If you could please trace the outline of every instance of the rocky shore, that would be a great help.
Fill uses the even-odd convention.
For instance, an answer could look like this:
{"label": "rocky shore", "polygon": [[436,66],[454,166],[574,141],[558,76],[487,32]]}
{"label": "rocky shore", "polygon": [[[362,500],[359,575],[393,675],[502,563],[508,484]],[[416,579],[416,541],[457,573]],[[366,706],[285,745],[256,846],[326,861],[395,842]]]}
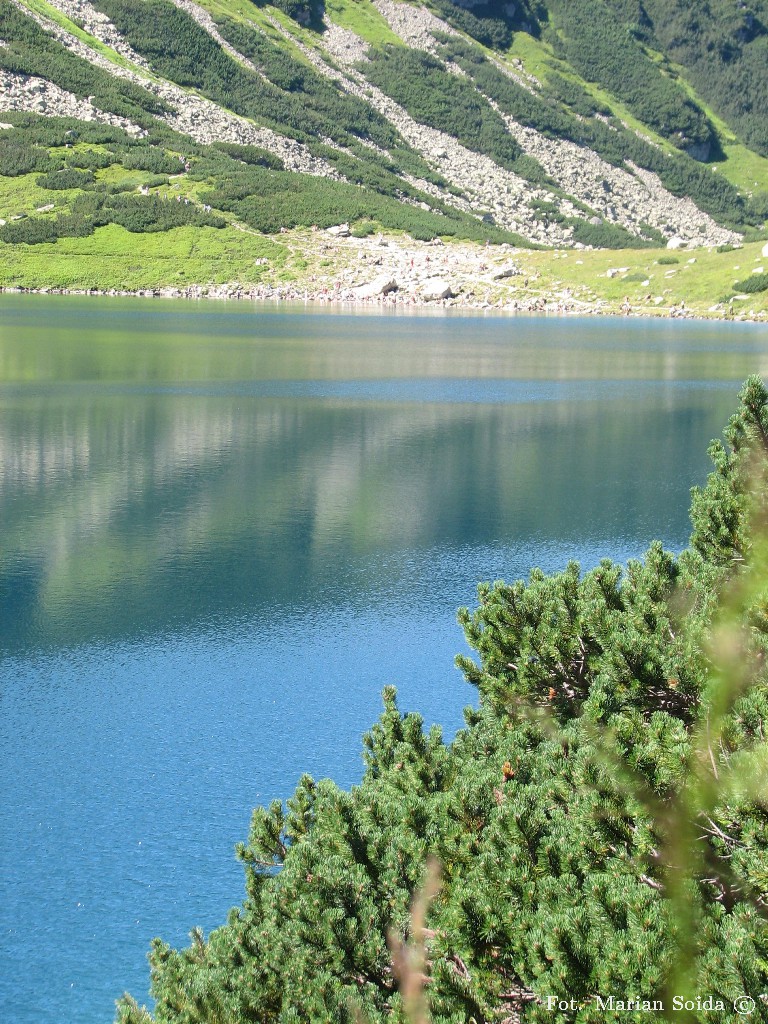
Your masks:
{"label": "rocky shore", "polygon": [[[658,250],[529,250],[506,244],[485,246],[468,242],[419,241],[402,235],[354,237],[349,225],[341,224],[326,230],[296,230],[275,235],[272,255],[253,260],[247,276],[225,279],[226,263],[211,263],[211,279],[178,281],[178,271],[185,268],[175,262],[167,279],[161,265],[148,269],[151,275],[119,287],[100,286],[98,278],[88,280],[86,268],[77,273],[77,255],[72,255],[73,269],[67,272],[68,288],[42,277],[27,279],[30,288],[19,287],[24,277],[7,276],[1,291],[200,300],[204,299],[295,304],[347,310],[448,310],[513,314],[706,318],[768,321],[767,293],[735,296],[732,302],[719,301],[731,279],[762,271],[768,257],[758,244],[723,254],[708,249],[680,250],[673,256]],[[242,224],[231,225],[240,232],[262,238]]]}
{"label": "rocky shore", "polygon": [[350,290],[311,289],[293,284],[244,286],[232,284],[207,286],[191,285],[183,288],[165,287],[151,289],[123,290],[77,289],[50,287],[36,289],[0,286],[0,294],[38,294],[117,297],[162,298],[196,300],[235,300],[301,303],[350,308],[408,308],[451,308],[467,310],[498,310],[506,312],[541,313],[567,313],[579,315],[601,315],[613,312],[607,302],[590,303],[571,300],[564,301],[554,296],[496,302],[478,301],[472,296],[456,295],[428,298],[414,294],[405,295],[394,291],[373,296],[361,296]]}
{"label": "rocky shore", "polygon": [[768,311],[762,310],[735,313],[724,304],[704,310],[689,307],[684,303],[667,306],[630,305],[600,300],[590,302],[568,298],[553,293],[493,302],[482,300],[471,294],[429,299],[415,294],[403,294],[394,291],[373,296],[360,296],[349,290],[311,289],[298,284],[243,286],[236,284],[128,290],[77,289],[49,287],[36,289],[0,286],[0,294],[27,294],[235,301],[282,304],[331,309],[344,312],[393,311],[413,312],[438,309],[499,314],[507,314],[588,316],[663,317],[675,319],[719,319],[743,322],[768,322]]}

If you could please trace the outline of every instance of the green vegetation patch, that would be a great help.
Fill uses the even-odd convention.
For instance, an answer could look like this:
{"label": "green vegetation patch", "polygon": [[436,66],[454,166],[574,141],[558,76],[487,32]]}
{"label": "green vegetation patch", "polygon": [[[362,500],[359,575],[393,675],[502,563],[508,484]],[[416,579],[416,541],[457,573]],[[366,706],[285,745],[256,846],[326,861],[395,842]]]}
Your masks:
{"label": "green vegetation patch", "polygon": [[[20,180],[16,194],[23,203],[22,209],[8,212],[28,215],[0,226],[0,240],[6,243],[36,245],[62,237],[83,237],[91,234],[98,227],[115,222],[134,232],[167,231],[180,225],[221,227],[226,223],[221,217],[180,195],[173,202],[169,197],[150,193],[150,189],[168,183],[167,173],[186,170],[178,155],[133,139],[120,130],[86,124],[70,119],[43,119],[28,114],[25,118],[17,117],[15,126],[0,137],[0,161],[7,150],[10,170],[23,170],[33,163],[38,169],[51,168],[34,178],[35,197],[29,191],[28,176],[16,175]],[[35,213],[47,206],[57,206],[52,216],[45,209],[42,216],[30,216],[34,205]],[[53,202],[41,202],[39,196],[52,191],[57,197]],[[36,144],[43,141],[50,149]]]}
{"label": "green vegetation patch", "polygon": [[727,140],[729,132],[722,146],[723,158],[717,162],[715,173],[721,173],[731,180],[737,187],[748,194],[763,187],[768,178],[768,159],[760,156],[748,149],[744,145]]}
{"label": "green vegetation patch", "polygon": [[[63,117],[49,117],[30,112],[18,111],[8,111],[3,113],[3,121],[13,124],[13,130],[0,132],[0,140],[10,140],[13,145],[33,144],[46,147],[66,147],[78,144],[87,145],[102,145],[137,144],[136,140],[121,128],[95,122]],[[155,126],[160,126],[160,122],[154,122]],[[145,140],[149,145],[150,139]]]}
{"label": "green vegetation patch", "polygon": [[[269,5],[274,6],[300,25],[321,31],[324,6],[322,0],[269,0]],[[266,5],[268,0],[252,0],[258,6]]]}
{"label": "green vegetation patch", "polygon": [[768,290],[768,274],[764,273],[754,273],[749,277],[735,283],[732,289],[738,293],[752,294],[762,292]]}
{"label": "green vegetation patch", "polygon": [[662,74],[656,64],[647,56],[624,26],[618,22],[614,12],[604,0],[548,0],[548,6],[561,33],[550,32],[548,38],[585,80],[601,84],[620,99],[646,124],[678,147],[715,144],[714,132],[704,113],[686,94],[680,86]]}
{"label": "green vegetation patch", "polygon": [[[513,37],[511,19],[508,15],[499,17],[500,12],[494,11],[494,5],[490,3],[473,4],[470,10],[449,0],[432,0],[431,5],[445,21],[489,48],[505,51],[510,47]],[[519,4],[521,8],[527,12],[527,4]],[[530,28],[535,24],[535,19],[530,18]],[[519,5],[515,4],[512,9],[516,14]]]}
{"label": "green vegetation patch", "polygon": [[113,154],[113,162],[119,163],[127,170],[141,170],[149,172],[155,175],[173,175],[178,174],[184,170],[184,163],[179,155],[170,154],[158,147],[146,147],[140,145],[125,149],[116,149]]}
{"label": "green vegetation patch", "polygon": [[327,0],[325,6],[326,14],[332,22],[353,32],[370,44],[379,46],[400,41],[379,11],[369,0]]}
{"label": "green vegetation patch", "polygon": [[32,171],[48,171],[55,166],[47,151],[41,147],[27,144],[18,144],[12,133],[4,133],[0,138],[0,176],[13,177],[26,174]]}
{"label": "green vegetation patch", "polygon": [[[441,1024],[506,1020],[519,1013],[526,1024],[550,1024],[549,996],[575,1008],[555,1015],[560,1021],[594,1021],[605,1015],[594,1000],[625,992],[664,1002],[669,991],[693,997],[688,1021],[705,1024],[714,1018],[708,1008],[695,1009],[700,992],[729,1009],[740,998],[757,1006],[768,985],[768,933],[762,907],[768,864],[768,812],[764,797],[768,711],[768,627],[765,610],[768,540],[760,530],[768,509],[768,394],[759,378],[750,377],[723,440],[709,446],[715,470],[692,498],[692,535],[688,549],[676,557],[655,541],[642,558],[621,566],[606,558],[586,573],[574,562],[551,576],[535,568],[527,580],[480,585],[476,610],[461,609],[458,617],[477,660],[461,655],[456,661],[479,695],[479,707],[465,709],[465,727],[447,744],[436,726],[426,732],[420,715],[400,713],[393,688],[384,690],[384,713],[364,738],[365,773],[350,791],[303,774],[291,799],[254,810],[247,840],[236,849],[245,871],[245,899],[208,938],[196,928],[186,950],[154,940],[150,955],[154,1016],[128,996],[118,1003],[119,1024],[299,1021],[380,1024],[418,1020]],[[411,1003],[400,963],[420,965],[409,975]]]}
{"label": "green vegetation patch", "polygon": [[116,224],[110,224],[85,237],[61,237],[49,243],[30,246],[0,245],[0,281],[3,285],[35,289],[52,287],[87,290],[136,290],[174,286],[221,284],[238,280],[253,284],[285,267],[288,256],[285,247],[266,237],[229,228],[179,227],[160,233],[133,233]]}
{"label": "green vegetation patch", "polygon": [[284,170],[284,163],[279,157],[260,147],[253,145],[243,145],[232,143],[219,143],[214,144],[216,148],[237,160],[247,164],[269,168],[275,170]]}
{"label": "green vegetation patch", "polygon": [[573,230],[573,241],[597,248],[619,249],[636,248],[653,248],[659,241],[633,234],[620,225],[603,221],[597,224],[576,218],[567,218],[566,223],[571,225]]}
{"label": "green vegetation patch", "polygon": [[58,207],[62,206],[67,202],[68,196],[62,193],[54,194],[37,186],[36,181],[37,175],[33,174],[8,178],[0,177],[0,218],[7,220],[16,217],[35,213],[37,209],[51,205]]}
{"label": "green vegetation patch", "polygon": [[[217,175],[217,187],[201,194],[202,201],[218,209],[230,211],[250,226],[262,232],[273,233],[283,228],[319,226],[328,227],[343,221],[355,222],[373,220],[390,229],[406,231],[415,238],[426,240],[439,236],[450,236],[479,241],[505,241],[524,246],[529,244],[519,236],[487,224],[446,207],[442,213],[424,209],[413,203],[405,203],[400,199],[364,190],[352,184],[288,172],[271,171],[256,165],[228,173],[225,179]],[[202,166],[201,174],[208,169]]]}
{"label": "green vegetation patch", "polygon": [[711,0],[706,4],[693,4],[679,0],[647,0],[643,7],[647,18],[638,26],[645,36],[686,69],[686,74],[697,91],[736,132],[747,145],[764,156],[768,156],[768,16],[768,4],[763,0],[752,0],[748,3],[733,3],[728,0]]}
{"label": "green vegetation patch", "polygon": [[64,167],[38,177],[36,182],[40,187],[51,190],[84,189],[92,185],[95,179],[92,170],[81,170],[71,167]]}
{"label": "green vegetation patch", "polygon": [[33,245],[63,237],[82,237],[93,233],[96,228],[110,223],[119,224],[130,232],[143,233],[162,232],[184,225],[199,227],[225,227],[226,221],[219,216],[200,208],[188,200],[169,200],[156,195],[128,195],[117,192],[117,194],[90,193],[74,198],[70,214],[60,214],[54,218],[30,217],[0,226],[0,241],[17,245],[21,243]]}
{"label": "green vegetation patch", "polygon": [[[720,253],[699,249],[680,257],[669,255],[665,249],[604,250],[559,252],[535,251],[517,254],[516,261],[523,277],[529,281],[528,294],[545,296],[560,295],[566,287],[572,296],[592,304],[605,303],[605,309],[620,312],[627,296],[634,313],[641,311],[649,315],[666,315],[671,307],[684,307],[699,316],[728,315],[727,299],[734,294],[733,281],[745,275],[751,266],[760,267],[762,243],[751,243],[736,252]],[[760,313],[768,312],[768,291],[750,295],[748,309]],[[509,282],[520,287],[520,276]],[[717,307],[722,300],[726,305]]]}

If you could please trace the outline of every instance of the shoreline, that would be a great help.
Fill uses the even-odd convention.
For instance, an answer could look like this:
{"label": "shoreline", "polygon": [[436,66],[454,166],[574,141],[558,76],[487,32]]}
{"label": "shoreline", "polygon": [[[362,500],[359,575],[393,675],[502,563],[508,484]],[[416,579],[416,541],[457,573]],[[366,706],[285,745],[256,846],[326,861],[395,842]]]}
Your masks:
{"label": "shoreline", "polygon": [[356,312],[418,312],[448,310],[473,314],[699,319],[703,321],[768,322],[768,291],[740,294],[732,287],[754,272],[764,272],[767,255],[760,241],[721,253],[703,247],[673,253],[667,250],[527,250],[508,245],[484,246],[465,241],[419,240],[382,234],[354,237],[346,224],[324,231],[298,229],[273,236],[258,236],[241,227],[232,235],[239,249],[216,251],[200,265],[193,257],[188,264],[181,248],[175,260],[120,250],[106,266],[95,260],[89,244],[50,263],[36,252],[17,252],[15,261],[0,268],[0,293],[263,302]]}
{"label": "shoreline", "polygon": [[226,301],[301,305],[348,312],[430,312],[449,311],[516,315],[590,317],[615,317],[641,319],[680,319],[725,322],[768,323],[768,312],[762,311],[755,314],[689,308],[685,305],[668,307],[631,305],[628,309],[605,300],[591,302],[551,295],[494,302],[480,301],[472,294],[464,296],[460,293],[446,298],[426,298],[413,293],[408,295],[395,291],[373,296],[360,296],[348,289],[328,289],[312,290],[295,285],[245,287],[235,284],[215,286],[162,287],[150,289],[85,289],[54,287],[32,288],[0,285],[0,295],[39,295],[111,298],[178,299],[189,301]]}

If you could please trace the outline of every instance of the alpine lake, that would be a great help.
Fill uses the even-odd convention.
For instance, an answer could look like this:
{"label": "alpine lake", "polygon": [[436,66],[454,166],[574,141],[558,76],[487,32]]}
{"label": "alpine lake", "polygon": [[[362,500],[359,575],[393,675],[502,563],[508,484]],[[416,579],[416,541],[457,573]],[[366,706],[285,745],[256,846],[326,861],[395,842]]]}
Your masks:
{"label": "alpine lake", "polygon": [[763,326],[663,320],[539,318],[337,311],[209,302],[4,295],[0,297],[0,763],[1,811],[0,1018],[10,1024],[108,1024],[123,990],[148,1001],[147,951],[153,935],[183,946],[193,925],[210,931],[243,899],[243,881],[233,844],[246,838],[252,806],[289,796],[303,771],[351,786],[363,775],[361,735],[378,717],[384,685],[397,685],[401,709],[416,710],[451,738],[477,695],[452,664],[464,644],[455,609],[475,604],[478,581],[526,577],[533,566],[556,571],[575,558],[587,569],[606,556],[622,561],[641,555],[654,537],[676,552],[687,544],[689,491],[710,471],[706,448],[735,408],[740,384],[750,372],[768,373],[768,333]]}

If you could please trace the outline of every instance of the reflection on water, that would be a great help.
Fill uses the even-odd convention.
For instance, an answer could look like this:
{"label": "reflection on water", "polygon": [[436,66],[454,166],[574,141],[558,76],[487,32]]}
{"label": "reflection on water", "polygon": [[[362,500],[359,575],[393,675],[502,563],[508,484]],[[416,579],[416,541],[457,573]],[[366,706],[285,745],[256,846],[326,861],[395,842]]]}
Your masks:
{"label": "reflection on water", "polygon": [[554,570],[573,557],[591,565],[605,553],[625,560],[658,535],[673,549],[686,542],[688,489],[707,474],[706,444],[732,411],[739,380],[765,366],[768,347],[757,329],[689,324],[437,317],[300,315],[257,307],[0,297],[0,780],[5,791],[1,872],[10,884],[0,912],[0,932],[10,968],[0,980],[0,1016],[17,1024],[103,1023],[121,990],[146,991],[145,950],[154,933],[181,943],[189,926],[215,926],[242,892],[231,845],[246,834],[250,806],[288,793],[304,769],[348,784],[360,777],[360,733],[376,718],[382,686],[397,683],[402,703],[454,732],[472,695],[450,663],[463,642],[453,621],[457,605],[472,603],[478,579],[524,576],[534,563]]}
{"label": "reflection on water", "polygon": [[[475,381],[473,402],[242,396],[221,383],[214,393],[194,397],[172,394],[50,394],[6,399],[0,448],[4,470],[0,499],[4,531],[0,578],[5,582],[3,644],[12,649],[77,643],[93,638],[124,637],[223,613],[241,615],[257,606],[363,604],[391,598],[398,559],[381,562],[381,555],[514,541],[522,544],[632,540],[640,549],[655,532],[681,544],[687,482],[678,475],[712,420],[711,407],[729,408],[732,391],[621,388],[600,399],[600,387],[584,385],[559,397],[543,388],[510,388],[509,402],[483,402],[484,383]],[[660,507],[659,491],[676,485],[681,500]]]}
{"label": "reflection on water", "polygon": [[[0,381],[106,382],[319,381],[381,380],[419,378],[554,380],[672,380],[743,379],[749,372],[767,372],[768,360],[759,325],[650,320],[514,318],[437,314],[409,315],[368,311],[368,316],[298,312],[259,304],[207,302],[199,305],[170,301],[76,299],[71,297],[0,296]],[[98,337],[98,352],[91,343]]]}

